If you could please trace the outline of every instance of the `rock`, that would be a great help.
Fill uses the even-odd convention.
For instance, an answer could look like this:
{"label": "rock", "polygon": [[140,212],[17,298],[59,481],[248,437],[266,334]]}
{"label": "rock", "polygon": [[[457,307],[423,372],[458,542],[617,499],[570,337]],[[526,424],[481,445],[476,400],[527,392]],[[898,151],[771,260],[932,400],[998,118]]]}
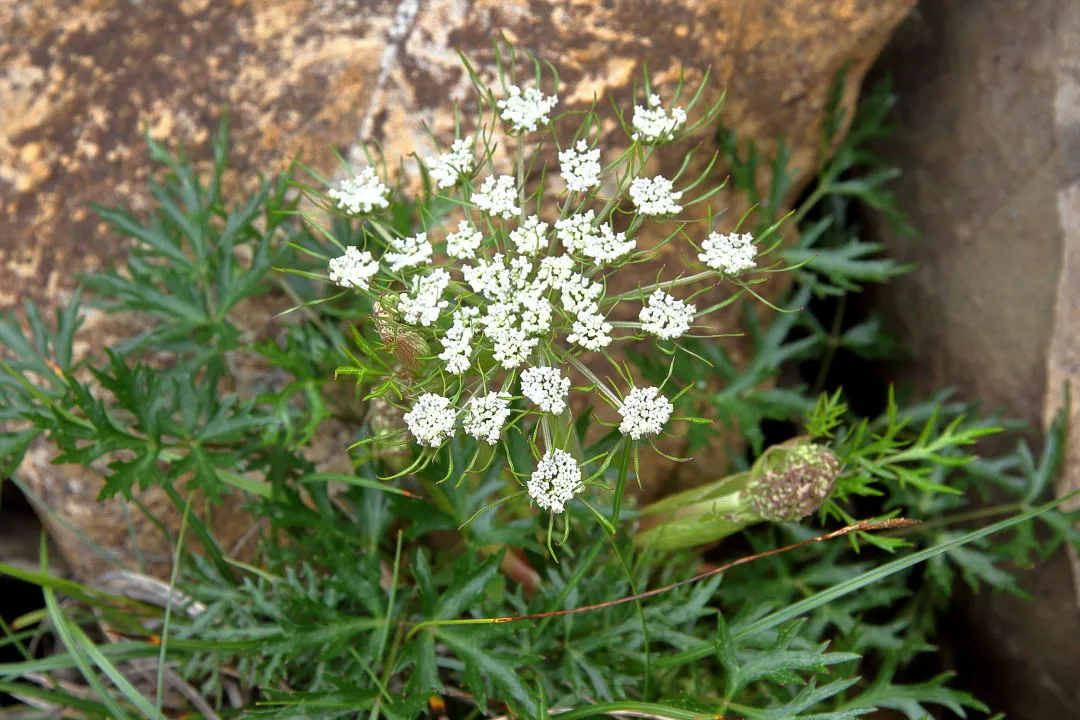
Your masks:
{"label": "rock", "polygon": [[[1080,148],[1076,141],[1080,118],[1076,97],[1080,44],[1075,2],[1043,0],[991,4],[967,0],[923,4],[897,32],[879,65],[895,80],[899,129],[878,150],[904,174],[893,186],[902,209],[922,236],[915,239],[894,236],[883,224],[873,230],[898,261],[918,263],[916,271],[876,291],[873,300],[912,359],[893,376],[909,381],[921,395],[953,386],[963,399],[979,401],[984,412],[1001,411],[1032,423],[1029,439],[1037,440],[1044,411],[1051,415],[1060,407],[1062,379],[1077,374],[1080,285],[1075,181],[1080,175]],[[1037,720],[1075,716],[1080,697],[1074,670],[1080,660],[1080,625],[1067,557],[1061,553],[1020,577],[1032,600],[987,593],[965,599],[949,629],[960,666],[979,696],[1014,719]],[[1080,477],[1075,399],[1069,478]]]}
{"label": "rock", "polygon": [[[1057,204],[1061,234],[1061,269],[1057,284],[1053,317],[1052,337],[1047,358],[1047,378],[1044,404],[1045,418],[1048,425],[1062,408],[1069,407],[1066,465],[1056,487],[1060,496],[1080,490],[1080,8],[1064,2],[1058,12],[1058,47],[1061,51],[1055,59],[1056,90],[1054,111],[1057,145],[1061,175],[1057,196]],[[1080,564],[1074,551],[1071,555],[1074,581],[1080,597]],[[1080,507],[1080,503],[1073,499],[1065,505],[1072,509]]]}
{"label": "rock", "polygon": [[[8,241],[0,252],[0,307],[10,307],[29,295],[48,306],[58,304],[74,283],[74,273],[111,263],[126,251],[84,209],[89,202],[147,208],[145,181],[151,169],[138,134],[143,127],[155,138],[186,138],[192,157],[206,161],[209,136],[222,105],[229,104],[235,161],[226,185],[234,191],[250,184],[256,172],[278,170],[297,154],[322,174],[335,171],[334,147],[355,158],[360,141],[379,140],[388,157],[433,151],[424,123],[444,141],[452,125],[451,103],[468,100],[469,82],[452,49],[462,47],[482,71],[492,69],[492,39],[498,33],[558,64],[565,86],[560,110],[586,107],[595,95],[611,95],[623,108],[632,106],[630,86],[647,62],[659,87],[670,87],[684,69],[692,86],[709,66],[713,72],[706,100],[729,90],[723,121],[768,154],[782,133],[799,170],[792,189],[792,201],[822,162],[818,125],[838,71],[847,65],[844,106],[851,108],[864,73],[915,0],[869,0],[828,3],[794,0],[747,3],[734,0],[576,3],[410,0],[358,4],[342,0],[216,3],[197,1],[139,3],[109,0],[73,6],[51,0],[0,6],[0,26],[11,28],[1,46],[0,96],[11,99],[0,112],[0,186],[4,193],[0,232]],[[66,469],[43,465],[26,473],[39,494],[63,506],[68,502],[45,488],[63,488]],[[746,209],[748,202],[728,189],[713,202],[729,223]],[[720,455],[700,463],[713,478],[727,463]],[[736,339],[731,344],[736,358],[747,354],[746,342]],[[781,278],[764,291],[775,298],[786,286]],[[73,509],[93,501],[89,493],[74,496]],[[694,483],[693,470],[684,469],[678,483]],[[704,137],[705,150],[716,149],[712,138]]]}

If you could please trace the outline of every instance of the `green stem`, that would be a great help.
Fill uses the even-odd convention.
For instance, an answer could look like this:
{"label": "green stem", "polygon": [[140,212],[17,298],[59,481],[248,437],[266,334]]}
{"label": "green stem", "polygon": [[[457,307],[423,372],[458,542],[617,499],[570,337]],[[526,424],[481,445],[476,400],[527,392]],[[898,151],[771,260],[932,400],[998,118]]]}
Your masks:
{"label": "green stem", "polygon": [[794,214],[791,218],[792,225],[797,228],[810,210],[827,195],[828,183],[818,184],[818,186]]}
{"label": "green stem", "polygon": [[587,380],[594,384],[604,397],[616,407],[618,407],[622,404],[619,398],[583,363],[571,354],[567,353],[565,357],[566,361],[584,375]]}
{"label": "green stem", "polygon": [[715,277],[719,274],[714,270],[707,270],[695,274],[653,284],[612,296],[610,296],[606,299],[606,303],[616,303],[623,300],[627,300],[637,298],[644,294],[649,294],[657,290],[664,290],[691,284],[711,277]]}
{"label": "green stem", "polygon": [[633,450],[633,443],[627,439],[623,439],[623,451],[619,466],[619,472],[613,501],[612,516],[611,524],[618,525],[621,507],[627,479],[629,474],[629,468],[631,457]]}
{"label": "green stem", "polygon": [[846,294],[839,297],[823,358],[813,388],[812,396],[818,395],[823,389],[827,375],[839,344],[846,304]]}

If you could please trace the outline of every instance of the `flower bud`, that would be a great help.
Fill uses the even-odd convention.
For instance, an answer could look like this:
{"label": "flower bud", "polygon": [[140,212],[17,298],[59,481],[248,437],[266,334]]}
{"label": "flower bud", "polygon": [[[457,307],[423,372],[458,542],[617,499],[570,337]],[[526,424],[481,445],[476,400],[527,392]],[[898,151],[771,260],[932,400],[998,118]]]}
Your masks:
{"label": "flower bud", "polygon": [[808,516],[820,507],[832,491],[840,471],[840,461],[829,448],[811,443],[806,438],[795,438],[769,448],[761,455],[750,470],[731,475],[709,484],[670,496],[642,509],[644,521],[635,539],[637,544],[660,550],[676,550],[714,542],[760,522],[792,522]]}
{"label": "flower bud", "polygon": [[828,447],[800,441],[793,445],[783,444],[771,447],[758,459],[751,471],[751,478],[740,494],[746,506],[762,520],[772,522],[793,522],[811,514],[819,508],[833,490],[840,468],[839,460]]}
{"label": "flower bud", "polygon": [[420,369],[422,364],[421,359],[430,354],[430,346],[420,333],[400,322],[400,317],[393,303],[393,298],[387,298],[374,303],[373,316],[376,330],[385,349],[399,361],[410,373]]}

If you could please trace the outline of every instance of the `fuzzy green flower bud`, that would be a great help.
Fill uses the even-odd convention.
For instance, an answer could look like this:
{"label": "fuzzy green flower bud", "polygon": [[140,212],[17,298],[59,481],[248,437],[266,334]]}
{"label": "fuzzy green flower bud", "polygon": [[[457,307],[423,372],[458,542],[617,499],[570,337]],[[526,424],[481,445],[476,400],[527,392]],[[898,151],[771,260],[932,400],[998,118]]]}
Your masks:
{"label": "fuzzy green flower bud", "polygon": [[820,507],[832,491],[840,471],[840,462],[831,450],[801,437],[767,448],[749,471],[729,475],[713,483],[670,496],[643,509],[646,521],[635,539],[637,544],[655,549],[670,550],[682,549],[716,541],[759,522],[793,522],[810,515]]}
{"label": "fuzzy green flower bud", "polygon": [[837,456],[827,447],[803,442],[790,447],[782,445],[774,446],[764,453],[751,471],[751,479],[739,494],[747,507],[762,520],[770,522],[793,522],[811,514],[819,508],[833,490],[840,468]]}

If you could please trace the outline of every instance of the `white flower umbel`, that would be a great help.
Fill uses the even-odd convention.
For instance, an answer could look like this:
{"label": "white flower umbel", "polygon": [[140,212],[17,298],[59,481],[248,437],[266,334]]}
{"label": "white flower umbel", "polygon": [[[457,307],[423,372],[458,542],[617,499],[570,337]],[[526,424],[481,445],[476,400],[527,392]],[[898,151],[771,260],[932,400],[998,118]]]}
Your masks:
{"label": "white flower umbel", "polygon": [[612,340],[610,334],[612,326],[594,304],[591,308],[584,308],[578,312],[567,338],[568,342],[575,343],[589,350],[598,351],[608,346]]}
{"label": "white flower umbel", "polygon": [[510,415],[510,403],[509,396],[495,392],[491,392],[483,396],[473,397],[466,405],[466,416],[463,423],[464,431],[472,437],[486,442],[490,445],[494,445],[498,442],[505,424]]}
{"label": "white flower umbel", "polygon": [[600,174],[602,169],[599,160],[600,153],[599,149],[589,150],[587,142],[580,139],[575,146],[565,149],[559,153],[560,171],[569,192],[585,192],[600,185]]}
{"label": "white flower umbel", "polygon": [[367,167],[358,175],[346,179],[341,182],[338,188],[329,190],[327,195],[337,201],[337,207],[346,212],[353,215],[368,214],[376,210],[386,209],[389,205],[389,188],[379,180],[373,168]]}
{"label": "white flower umbel", "polygon": [[680,337],[688,331],[695,317],[697,307],[675,298],[663,290],[657,290],[651,294],[640,312],[639,317],[643,330],[662,339],[668,340]]}
{"label": "white flower umbel", "polygon": [[522,394],[539,407],[541,411],[556,414],[562,413],[567,407],[565,400],[569,392],[571,381],[561,375],[559,369],[551,367],[529,367],[521,373],[521,386]]}
{"label": "white flower umbel", "polygon": [[560,289],[572,276],[576,274],[574,269],[576,264],[572,256],[565,255],[549,255],[541,258],[537,272],[533,282],[533,287],[537,292],[542,292],[552,288]]}
{"label": "white flower umbel", "polygon": [[384,258],[388,263],[392,272],[397,272],[406,268],[422,266],[431,260],[433,249],[427,238],[426,233],[420,233],[414,236],[391,239],[389,251],[385,253]]}
{"label": "white flower umbel", "polygon": [[632,239],[628,240],[623,232],[615,233],[609,224],[605,223],[597,228],[594,234],[584,238],[583,254],[600,264],[618,259],[632,252],[636,247],[636,241]]}
{"label": "white flower umbel", "polygon": [[688,118],[685,111],[682,107],[675,107],[668,113],[661,106],[661,99],[655,94],[651,94],[648,100],[648,107],[636,106],[632,124],[633,129],[632,138],[646,144],[660,144],[671,140]]}
{"label": "white flower umbel", "polygon": [[403,418],[407,427],[421,445],[432,447],[438,447],[455,433],[456,412],[450,399],[433,393],[426,393],[418,398],[410,412],[404,414]]}
{"label": "white flower umbel", "polygon": [[447,307],[448,301],[442,298],[442,294],[450,284],[450,275],[446,270],[439,268],[427,275],[413,278],[410,294],[403,293],[399,294],[399,308],[404,322],[413,325],[429,326],[435,323],[438,319],[441,309]]}
{"label": "white flower umbel", "polygon": [[368,290],[370,279],[378,272],[379,264],[368,251],[361,252],[355,247],[351,246],[346,248],[343,255],[330,260],[328,266],[330,281],[342,287],[363,290]]}
{"label": "white flower umbel", "polygon": [[673,182],[662,176],[657,176],[650,178],[639,177],[633,180],[629,189],[630,197],[640,214],[650,216],[658,216],[673,215],[681,212],[683,208],[677,202],[682,196],[682,191],[673,191]]}
{"label": "white flower umbel", "polygon": [[437,357],[445,363],[445,370],[452,374],[459,375],[465,373],[471,365],[472,343],[475,333],[474,322],[479,313],[478,308],[468,307],[461,307],[454,311],[452,325],[441,339],[444,350]]}
{"label": "white flower umbel", "polygon": [[595,309],[600,298],[603,294],[603,286],[577,273],[572,273],[559,287],[562,306],[569,314],[577,314],[583,311],[591,311]]}
{"label": "white flower umbel", "polygon": [[582,472],[571,454],[563,450],[556,450],[545,453],[527,483],[528,494],[539,507],[557,514],[564,512],[566,504],[581,490]]}
{"label": "white flower umbel", "polygon": [[465,281],[473,291],[492,301],[517,305],[520,301],[520,294],[530,288],[529,276],[532,271],[531,259],[523,256],[513,256],[508,266],[502,253],[497,253],[490,260],[479,258],[476,265],[462,265],[461,270]]}
{"label": "white flower umbel", "polygon": [[556,236],[563,245],[567,252],[573,253],[581,251],[585,246],[587,239],[591,237],[595,231],[594,222],[596,217],[591,209],[584,213],[575,214],[555,222]]}
{"label": "white flower umbel", "polygon": [[446,238],[447,246],[447,254],[457,259],[473,259],[483,240],[482,234],[466,219],[459,222],[457,232],[447,234]]}
{"label": "white flower umbel", "polygon": [[547,248],[548,242],[547,236],[548,224],[540,221],[537,216],[530,216],[524,220],[520,227],[510,232],[509,237],[518,252],[530,257],[535,255],[540,251]]}
{"label": "white flower umbel", "polygon": [[518,192],[515,180],[511,175],[487,176],[478,192],[472,196],[472,200],[478,208],[492,216],[500,216],[504,219],[509,219],[521,213],[520,209],[517,204],[518,198]]}
{"label": "white flower umbel", "polygon": [[753,235],[736,233],[722,234],[711,232],[702,245],[703,252],[698,255],[699,260],[711,268],[728,275],[734,275],[756,266],[755,258],[757,253],[757,249],[753,242]]}
{"label": "white flower umbel", "polygon": [[448,152],[438,156],[432,164],[430,174],[440,188],[449,188],[457,184],[461,177],[468,175],[473,169],[473,154],[472,143],[473,137],[469,137],[456,139]]}
{"label": "white flower umbel", "polygon": [[540,126],[545,125],[549,122],[549,114],[558,101],[557,96],[545,96],[535,87],[526,88],[523,92],[517,85],[512,85],[507,88],[508,97],[499,100],[497,104],[501,112],[500,116],[514,134],[536,131]]}
{"label": "white flower umbel", "polygon": [[539,344],[540,339],[523,329],[516,304],[496,302],[489,305],[485,316],[481,319],[484,329],[484,336],[490,341],[494,359],[505,369],[512,369],[522,365]]}
{"label": "white flower umbel", "polygon": [[549,331],[551,327],[552,315],[552,306],[547,299],[532,292],[522,296],[519,304],[520,310],[520,328],[529,335],[540,335]]}
{"label": "white flower umbel", "polygon": [[622,421],[619,427],[619,432],[635,440],[658,435],[670,418],[673,411],[673,405],[668,399],[659,393],[659,389],[655,387],[635,388],[626,397],[619,408]]}

